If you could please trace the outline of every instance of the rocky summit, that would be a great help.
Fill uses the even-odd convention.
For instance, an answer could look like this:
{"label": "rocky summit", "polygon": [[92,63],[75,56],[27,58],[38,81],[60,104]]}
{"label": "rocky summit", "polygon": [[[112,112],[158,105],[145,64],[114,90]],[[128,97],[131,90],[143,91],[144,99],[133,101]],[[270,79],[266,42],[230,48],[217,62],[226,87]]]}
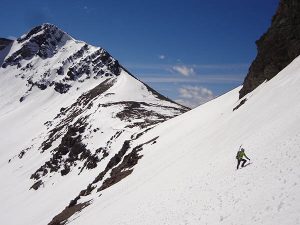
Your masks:
{"label": "rocky summit", "polygon": [[240,91],[240,98],[244,97],[248,93],[254,90],[258,86],[264,82],[270,80],[295,59],[300,53],[300,0],[281,0],[277,11],[272,20],[271,26],[268,30],[256,43],[258,52],[256,57],[251,66],[243,84],[243,87]]}

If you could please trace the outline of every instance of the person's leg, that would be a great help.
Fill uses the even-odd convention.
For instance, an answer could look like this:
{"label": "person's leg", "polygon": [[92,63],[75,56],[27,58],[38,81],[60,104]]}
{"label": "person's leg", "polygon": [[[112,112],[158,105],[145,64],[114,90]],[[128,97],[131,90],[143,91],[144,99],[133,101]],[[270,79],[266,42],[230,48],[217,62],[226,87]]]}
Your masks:
{"label": "person's leg", "polygon": [[242,162],[242,167],[244,167],[247,161],[248,160],[243,159],[241,160]]}
{"label": "person's leg", "polygon": [[236,160],[238,161],[237,164],[237,168],[238,170],[241,160]]}

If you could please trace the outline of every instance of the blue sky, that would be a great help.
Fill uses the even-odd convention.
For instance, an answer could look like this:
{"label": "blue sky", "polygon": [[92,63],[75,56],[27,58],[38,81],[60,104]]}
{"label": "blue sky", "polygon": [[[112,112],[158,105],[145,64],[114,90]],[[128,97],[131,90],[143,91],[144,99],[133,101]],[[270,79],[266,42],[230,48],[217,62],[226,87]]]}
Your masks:
{"label": "blue sky", "polygon": [[106,49],[122,64],[137,77],[165,95],[184,104],[192,106],[198,105],[212,98],[220,95],[240,85],[247,73],[249,66],[256,54],[255,42],[268,28],[278,5],[278,0],[209,0],[187,0],[183,1],[165,0],[140,1],[136,0],[97,0],[33,0],[21,1],[1,0],[1,10],[0,19],[1,37],[18,37],[27,32],[34,26],[47,22],[55,24],[75,38]]}

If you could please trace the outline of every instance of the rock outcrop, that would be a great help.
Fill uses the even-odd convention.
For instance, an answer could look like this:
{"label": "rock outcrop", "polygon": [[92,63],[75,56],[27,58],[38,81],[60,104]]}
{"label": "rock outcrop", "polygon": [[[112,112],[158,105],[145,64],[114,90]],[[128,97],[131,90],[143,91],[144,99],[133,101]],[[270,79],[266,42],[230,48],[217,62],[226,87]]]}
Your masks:
{"label": "rock outcrop", "polygon": [[2,64],[4,60],[4,59],[8,53],[10,48],[11,48],[11,46],[13,42],[13,40],[11,40],[4,38],[0,38],[0,68]]}
{"label": "rock outcrop", "polygon": [[14,41],[4,38],[0,38],[0,52],[2,50]]}
{"label": "rock outcrop", "polygon": [[300,55],[300,0],[280,0],[279,6],[276,13],[273,18],[271,26],[268,30],[256,43],[258,51],[256,59],[254,60],[244,81],[243,87],[240,91],[240,98],[252,91],[263,82],[271,79],[275,76],[298,56]]}

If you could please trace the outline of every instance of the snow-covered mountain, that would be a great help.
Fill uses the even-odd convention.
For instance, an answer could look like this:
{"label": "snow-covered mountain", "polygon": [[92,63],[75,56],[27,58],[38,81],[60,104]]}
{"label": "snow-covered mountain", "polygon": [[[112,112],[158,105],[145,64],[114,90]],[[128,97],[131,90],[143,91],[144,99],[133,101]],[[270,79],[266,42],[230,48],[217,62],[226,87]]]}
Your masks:
{"label": "snow-covered mountain", "polygon": [[[98,179],[104,169],[109,174],[128,151],[131,142],[162,122],[181,114],[189,109],[166,98],[135,78],[112,57],[107,51],[76,40],[52,24],[44,24],[35,28],[15,41],[1,39],[0,44],[1,65],[0,72],[0,132],[1,136],[0,159],[0,176],[3,190],[0,199],[5,202],[1,208],[1,217],[9,224],[40,224],[43,216],[46,221],[41,223],[46,224],[64,207],[94,180]],[[133,170],[129,170],[122,178],[127,177]],[[17,210],[19,217],[12,216]],[[121,178],[118,179],[111,184],[118,182]]]}

